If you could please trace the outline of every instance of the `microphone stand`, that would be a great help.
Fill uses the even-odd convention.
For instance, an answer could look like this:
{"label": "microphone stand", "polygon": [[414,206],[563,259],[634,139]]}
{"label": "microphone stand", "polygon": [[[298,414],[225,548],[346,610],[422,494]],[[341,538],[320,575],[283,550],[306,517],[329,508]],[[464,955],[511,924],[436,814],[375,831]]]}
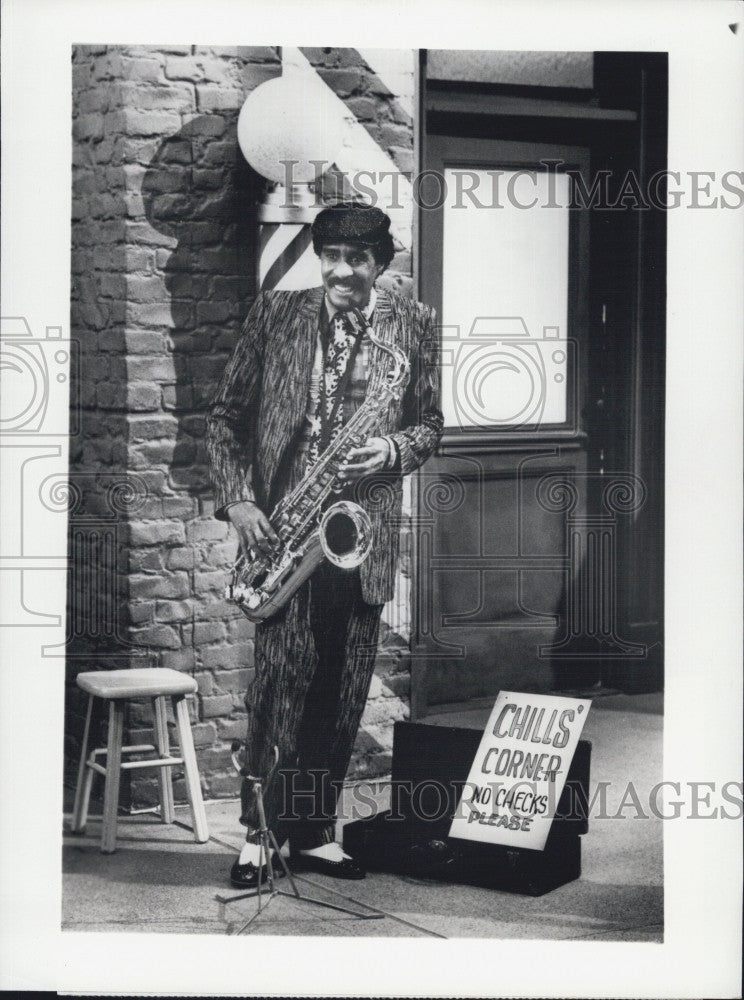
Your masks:
{"label": "microphone stand", "polygon": [[[274,833],[267,828],[263,797],[263,782],[261,778],[247,773],[236,759],[236,751],[240,745],[233,743],[233,762],[240,773],[252,782],[253,793],[256,797],[259,825],[260,854],[257,889],[227,897],[217,894],[216,898],[220,905],[219,917],[225,920],[225,906],[249,898],[257,898],[257,910],[236,931],[228,930],[228,934],[238,935],[244,933],[249,927],[277,896],[283,896],[342,912],[360,919],[381,919],[385,917],[384,913],[371,907],[367,908],[372,912],[363,912],[300,893],[294,877],[281,854]],[[272,848],[279,860],[291,886],[292,892],[277,888],[272,858]],[[276,769],[279,756],[278,747],[274,747],[275,760],[266,778],[267,789]],[[265,867],[269,892],[262,892],[261,886]],[[369,905],[353,899],[355,905],[366,907]]]}

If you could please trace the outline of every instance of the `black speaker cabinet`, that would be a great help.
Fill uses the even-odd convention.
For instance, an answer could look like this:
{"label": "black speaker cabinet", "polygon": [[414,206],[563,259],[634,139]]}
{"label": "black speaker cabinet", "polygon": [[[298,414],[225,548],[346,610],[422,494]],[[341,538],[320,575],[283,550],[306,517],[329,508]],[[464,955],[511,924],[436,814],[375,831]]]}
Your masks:
{"label": "black speaker cabinet", "polygon": [[436,726],[414,723],[395,723],[392,768],[391,809],[371,819],[348,823],[343,830],[343,848],[370,869],[475,885],[538,896],[581,876],[581,837],[588,829],[587,810],[591,743],[580,739],[544,850],[540,851],[467,841],[447,836],[449,827],[482,736],[480,730]]}

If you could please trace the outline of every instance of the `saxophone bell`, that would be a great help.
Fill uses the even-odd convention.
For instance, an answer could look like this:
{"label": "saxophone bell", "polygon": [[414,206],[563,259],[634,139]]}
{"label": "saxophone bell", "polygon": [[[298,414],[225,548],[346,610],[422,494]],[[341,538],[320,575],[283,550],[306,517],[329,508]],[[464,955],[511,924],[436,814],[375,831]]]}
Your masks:
{"label": "saxophone bell", "polygon": [[370,553],[372,546],[372,525],[369,516],[361,506],[350,501],[339,501],[328,508],[323,514],[319,527],[319,535],[321,548],[327,560],[341,569],[351,569],[361,565]]}

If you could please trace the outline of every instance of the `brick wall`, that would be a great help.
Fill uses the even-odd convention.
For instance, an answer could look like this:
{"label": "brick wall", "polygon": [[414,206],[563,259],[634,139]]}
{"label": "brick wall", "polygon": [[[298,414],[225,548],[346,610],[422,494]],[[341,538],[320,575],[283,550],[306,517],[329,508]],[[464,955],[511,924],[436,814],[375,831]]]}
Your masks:
{"label": "brick wall", "polygon": [[[263,184],[241,157],[236,140],[236,118],[248,92],[281,71],[279,53],[272,48],[142,47],[76,46],[73,56],[72,336],[80,342],[82,429],[71,445],[71,482],[78,485],[79,503],[71,513],[71,573],[68,624],[68,757],[74,762],[82,707],[73,679],[79,669],[147,664],[173,667],[195,676],[200,690],[190,709],[205,794],[213,797],[237,794],[238,782],[230,761],[229,741],[246,733],[243,697],[253,669],[253,627],[222,599],[222,589],[237,546],[226,524],[214,520],[204,444],[204,415],[255,293],[256,233],[255,205]],[[387,626],[353,764],[354,775],[383,773],[388,769],[392,720],[405,716],[409,688],[407,558],[396,601],[386,612]],[[309,61],[402,170],[410,170],[411,125],[390,91],[355,50],[304,50]],[[410,290],[410,252],[402,247],[385,281],[405,291]],[[147,736],[148,712],[134,706],[127,722],[134,739]],[[137,803],[152,798],[154,786],[146,780],[133,789]],[[103,548],[98,523],[108,523],[111,538]]]}

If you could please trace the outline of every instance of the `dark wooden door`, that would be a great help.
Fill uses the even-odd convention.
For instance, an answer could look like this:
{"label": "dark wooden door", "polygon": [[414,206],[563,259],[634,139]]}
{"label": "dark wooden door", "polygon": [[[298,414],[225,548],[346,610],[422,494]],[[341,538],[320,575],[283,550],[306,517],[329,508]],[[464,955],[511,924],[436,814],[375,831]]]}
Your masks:
{"label": "dark wooden door", "polygon": [[590,194],[598,178],[608,177],[605,201],[616,198],[630,169],[640,182],[666,166],[666,66],[656,57],[595,56],[596,98],[582,106],[482,94],[473,98],[457,90],[428,95],[419,204],[419,288],[421,298],[436,307],[442,326],[442,376],[446,431],[439,452],[418,475],[415,493],[414,626],[411,711],[414,719],[453,703],[494,696],[500,689],[541,690],[584,688],[602,683],[633,690],[661,687],[664,316],[664,212],[608,211]]}

